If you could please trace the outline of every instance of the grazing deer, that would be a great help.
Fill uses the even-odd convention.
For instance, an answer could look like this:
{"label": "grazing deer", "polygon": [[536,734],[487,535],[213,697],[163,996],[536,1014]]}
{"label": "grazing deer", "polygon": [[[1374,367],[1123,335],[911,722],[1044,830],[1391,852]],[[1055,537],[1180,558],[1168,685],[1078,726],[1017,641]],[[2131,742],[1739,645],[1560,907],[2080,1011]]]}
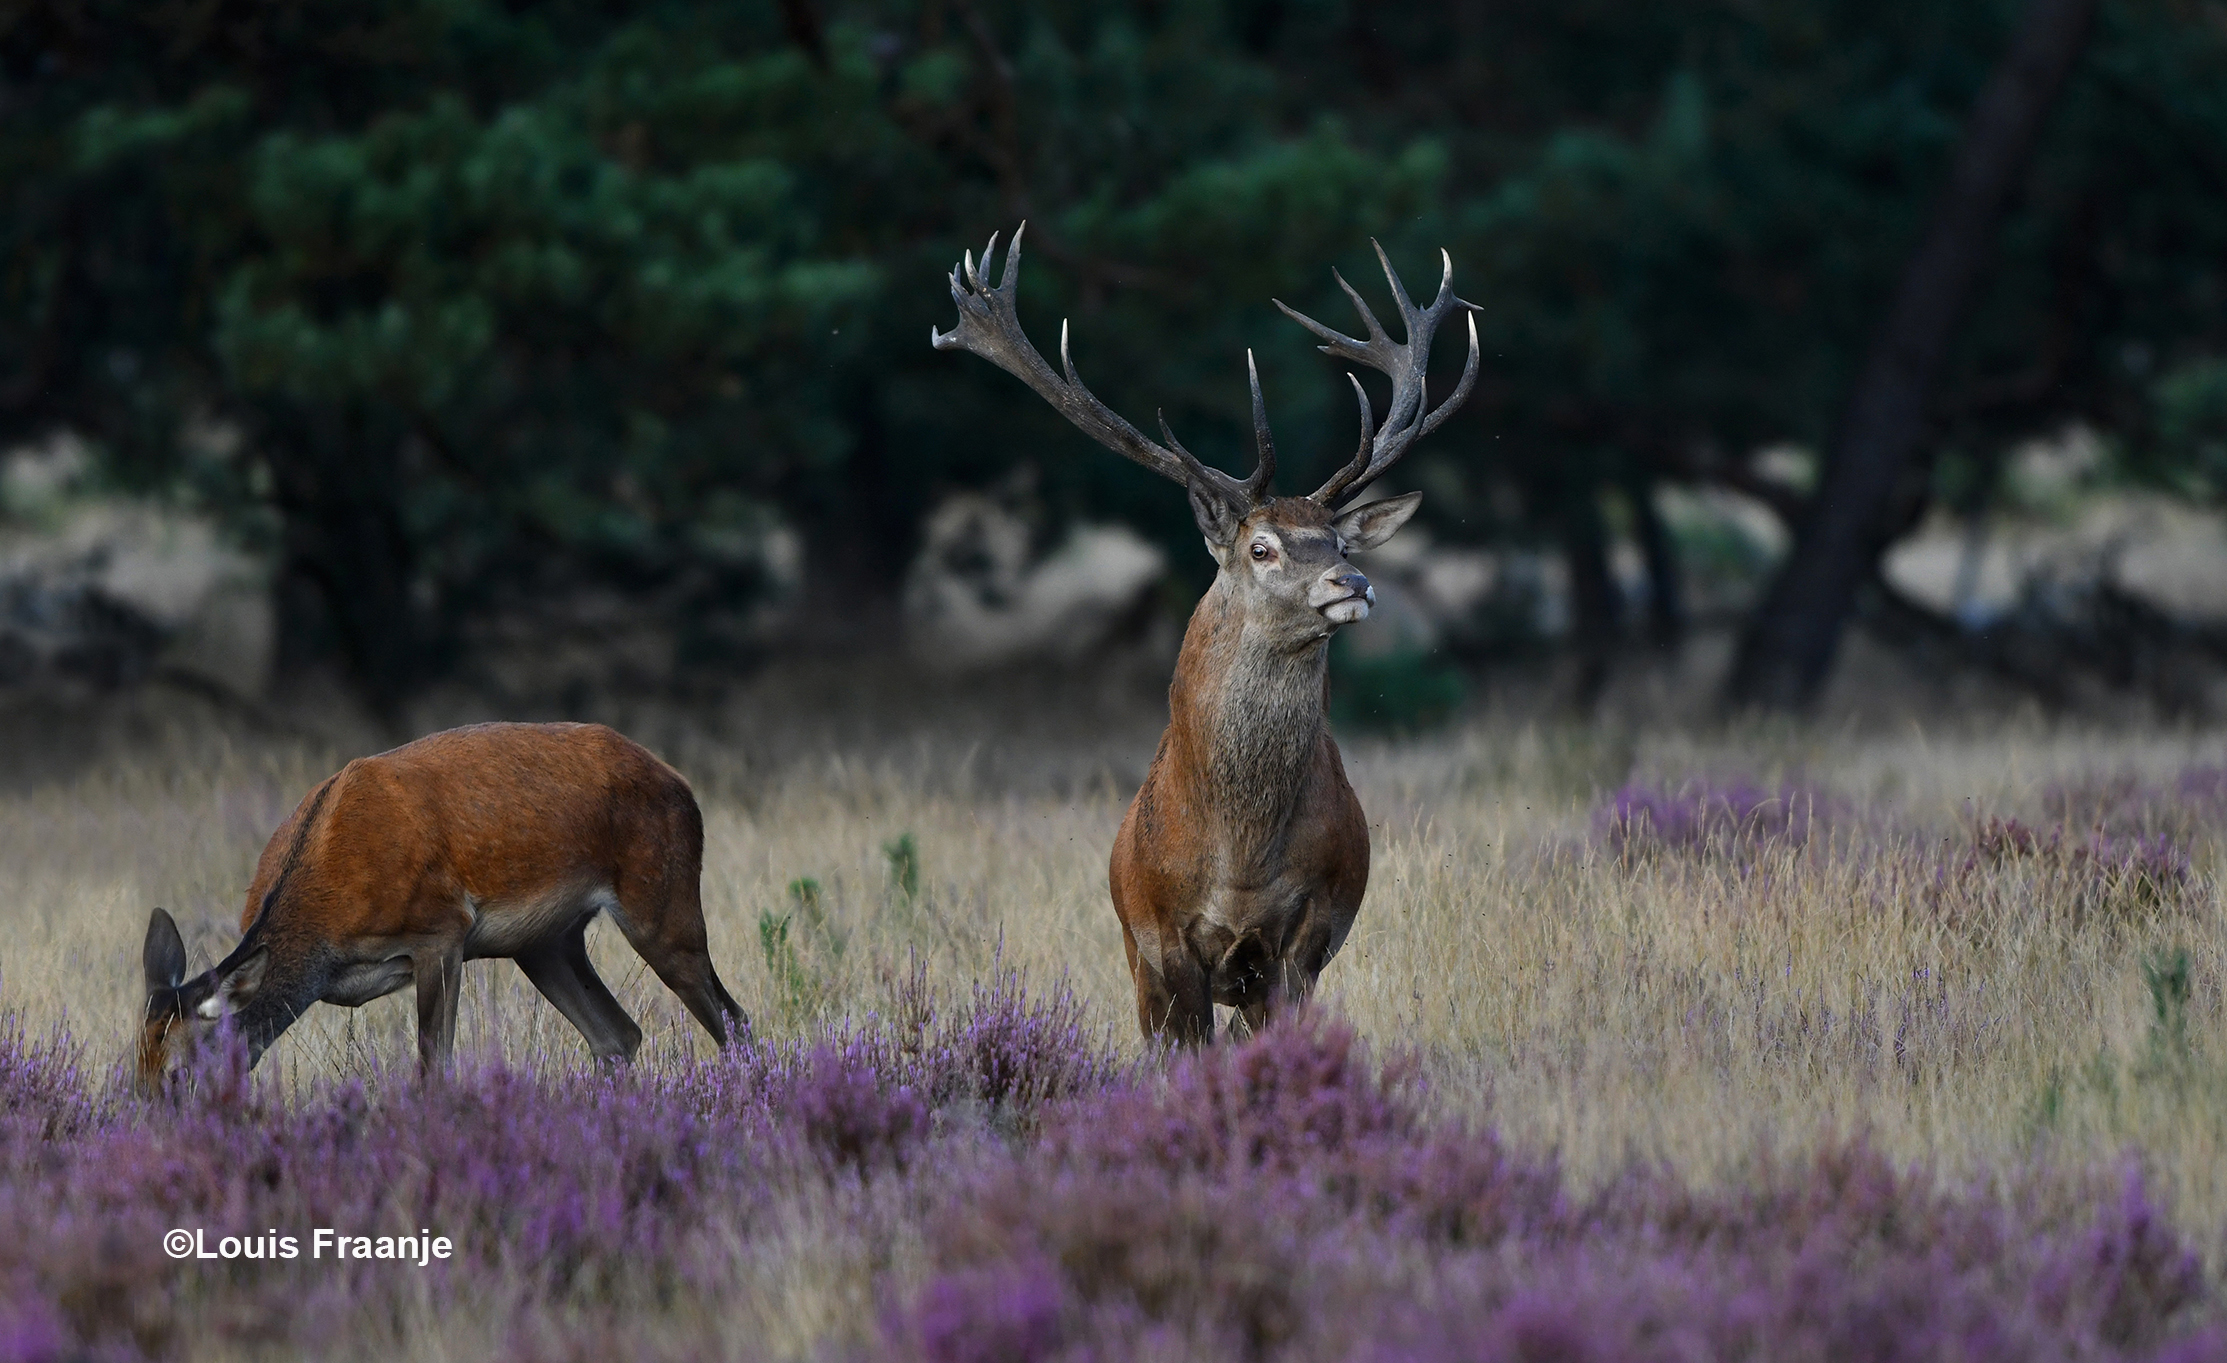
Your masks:
{"label": "grazing deer", "polygon": [[1387,373],[1394,388],[1381,428],[1356,377],[1362,435],[1356,455],[1318,490],[1300,499],[1270,494],[1277,457],[1251,352],[1247,353],[1258,466],[1242,481],[1202,464],[1160,423],[1165,445],[1152,442],[1096,398],[1077,376],[1061,326],[1062,377],[1022,332],[1015,306],[1021,232],[1015,232],[998,285],[988,286],[995,235],[977,272],[971,251],[950,278],[960,320],[951,333],[930,332],[936,349],[968,349],[1021,379],[1093,440],[1185,486],[1196,524],[1220,570],[1189,622],[1169,691],[1170,719],[1148,773],[1117,833],[1108,875],[1145,1035],[1195,1044],[1211,1040],[1214,1003],[1232,1005],[1255,1031],[1284,1003],[1304,999],[1350,930],[1365,891],[1370,855],[1367,825],[1327,726],[1326,642],[1339,627],[1367,618],[1376,593],[1346,555],[1381,546],[1415,513],[1420,492],[1355,506],[1352,500],[1466,399],[1476,378],[1480,354],[1472,316],[1466,367],[1452,396],[1429,409],[1424,373],[1437,326],[1453,309],[1474,309],[1452,293],[1450,256],[1436,300],[1416,308],[1380,246],[1376,250],[1405,326],[1406,341],[1394,343],[1353,287],[1337,277],[1366,327],[1367,340],[1355,340],[1277,303],[1282,311],[1322,340],[1322,352]]}
{"label": "grazing deer", "polygon": [[630,1059],[643,1035],[593,970],[583,939],[588,921],[606,911],[643,959],[722,1045],[748,1022],[712,968],[699,896],[704,825],[687,781],[645,749],[600,724],[499,724],[437,732],[386,753],[353,761],[315,788],[272,836],[259,860],[242,916],[243,940],[222,962],[189,981],[178,927],[163,909],[153,910],[144,947],[146,1004],[137,1064],[140,1086],[151,1090],[194,1043],[230,1015],[247,1043],[251,1064],[316,1000],[351,1008],[415,984],[421,1069],[446,1063],[452,1048],[463,961],[509,956],[603,1059]]}

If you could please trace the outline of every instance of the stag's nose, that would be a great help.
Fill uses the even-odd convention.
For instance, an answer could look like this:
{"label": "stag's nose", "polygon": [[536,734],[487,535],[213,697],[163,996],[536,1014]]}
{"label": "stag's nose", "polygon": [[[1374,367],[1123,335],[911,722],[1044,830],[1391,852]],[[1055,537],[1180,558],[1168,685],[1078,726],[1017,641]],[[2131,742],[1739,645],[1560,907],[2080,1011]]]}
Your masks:
{"label": "stag's nose", "polygon": [[1373,587],[1360,571],[1349,566],[1333,572],[1328,580],[1332,586],[1341,589],[1348,597],[1357,597],[1373,606],[1376,596]]}
{"label": "stag's nose", "polygon": [[1327,571],[1308,595],[1309,604],[1319,610],[1324,618],[1334,626],[1354,623],[1367,617],[1375,599],[1375,593],[1365,576],[1349,565],[1342,564]]}

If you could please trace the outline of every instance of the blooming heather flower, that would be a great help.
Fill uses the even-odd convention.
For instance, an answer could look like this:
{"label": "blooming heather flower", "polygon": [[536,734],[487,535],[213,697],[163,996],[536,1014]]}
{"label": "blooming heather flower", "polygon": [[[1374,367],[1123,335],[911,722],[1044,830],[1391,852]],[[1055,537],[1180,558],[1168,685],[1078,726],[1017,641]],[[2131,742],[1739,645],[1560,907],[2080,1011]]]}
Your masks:
{"label": "blooming heather flower", "polygon": [[[700,1063],[544,1076],[470,1067],[441,1082],[347,1081],[283,1102],[213,1055],[201,1083],[149,1104],[103,1098],[64,1034],[31,1040],[13,1019],[0,1020],[0,1360],[165,1358],[204,1352],[321,1353],[339,1339],[376,1354],[414,1319],[476,1320],[519,1357],[751,1355],[755,1342],[712,1336],[720,1304],[785,1247],[799,1214],[876,1276],[879,1306],[848,1346],[860,1356],[976,1363],[1156,1356],[1444,1361],[1483,1358],[2188,1359],[2222,1357],[2217,1288],[2130,1166],[2115,1196],[2011,1202],[1902,1171],[1858,1140],[1740,1186],[1700,1189],[1648,1165],[1575,1196],[1555,1166],[1432,1110],[1411,1066],[1378,1058],[1346,1024],[1304,1013],[1252,1040],[1134,1069],[1118,1064],[1063,991],[1036,997],[1006,974],[954,1003],[918,996],[793,1045],[747,1044]],[[424,1268],[363,1260],[174,1262],[157,1246],[179,1226],[230,1234],[437,1227],[455,1253]]]}

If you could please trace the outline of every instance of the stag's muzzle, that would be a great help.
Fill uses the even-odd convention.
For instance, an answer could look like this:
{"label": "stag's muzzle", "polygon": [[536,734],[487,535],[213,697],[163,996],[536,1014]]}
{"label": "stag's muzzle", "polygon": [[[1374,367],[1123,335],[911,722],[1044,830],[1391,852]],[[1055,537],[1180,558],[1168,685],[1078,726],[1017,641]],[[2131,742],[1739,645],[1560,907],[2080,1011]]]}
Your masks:
{"label": "stag's muzzle", "polygon": [[1323,616],[1333,624],[1342,625],[1366,619],[1376,598],[1373,587],[1362,573],[1348,566],[1326,575],[1314,595],[1318,598],[1314,603]]}

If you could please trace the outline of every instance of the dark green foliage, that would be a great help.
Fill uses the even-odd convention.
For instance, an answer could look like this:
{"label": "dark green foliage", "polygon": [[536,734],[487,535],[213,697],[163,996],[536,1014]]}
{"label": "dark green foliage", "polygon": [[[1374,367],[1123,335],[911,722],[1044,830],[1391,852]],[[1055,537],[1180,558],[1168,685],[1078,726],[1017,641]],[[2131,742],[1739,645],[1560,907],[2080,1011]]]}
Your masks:
{"label": "dark green foliage", "polygon": [[2153,390],[2158,428],[2159,472],[2182,492],[2214,500],[2227,499],[2227,356],[2206,356],[2191,361],[2161,378]]}
{"label": "dark green foliage", "polygon": [[793,1017],[812,1008],[818,1002],[820,991],[818,982],[802,964],[796,946],[790,941],[791,915],[776,916],[769,910],[760,910],[758,924],[759,937],[774,995],[785,1017]]}
{"label": "dark green foliage", "polygon": [[824,889],[816,879],[805,877],[792,880],[787,887],[789,913],[760,910],[757,927],[772,991],[784,1017],[793,1018],[814,1012],[830,995],[832,971],[841,964],[850,934],[829,919]]}
{"label": "dark green foliage", "polygon": [[840,961],[848,944],[848,932],[834,926],[827,915],[823,888],[816,879],[805,877],[791,881],[786,890],[795,911],[794,916],[800,915],[812,939],[835,961]]}
{"label": "dark green foliage", "polygon": [[1341,641],[1334,641],[1331,650],[1331,719],[1337,727],[1396,734],[1425,731],[1449,719],[1466,698],[1467,687],[1461,669],[1435,653],[1414,649],[1369,656],[1357,655]]}
{"label": "dark green foliage", "polygon": [[883,843],[882,850],[888,863],[891,886],[909,903],[918,896],[920,884],[920,864],[918,847],[914,834],[908,831]]}
{"label": "dark green foliage", "polygon": [[[387,703],[450,659],[472,620],[596,580],[686,624],[705,662],[764,595],[759,545],[776,518],[802,527],[816,591],[887,592],[933,495],[1034,463],[1047,508],[1146,526],[1195,580],[1206,574],[1180,493],[1090,446],[1005,375],[928,350],[926,328],[950,320],[940,276],[965,248],[1027,217],[1034,251],[1022,311],[1044,347],[1072,314],[1077,365],[1112,406],[1145,423],[1158,408],[1204,457],[1237,466],[1247,431],[1242,349],[1256,348],[1291,487],[1311,486],[1350,450],[1353,415],[1340,379],[1267,301],[1343,316],[1328,266],[1373,289],[1365,238],[1378,234],[1413,281],[1449,246],[1487,347],[1479,395],[1398,472],[1443,538],[1539,540],[1597,556],[1593,500],[1669,478],[1753,482],[1738,460],[1766,442],[1822,444],[1883,296],[1912,245],[1971,97],[2004,45],[2017,5],[1617,3],[960,4],[389,0],[384,5],[25,0],[0,20],[0,441],[67,424],[88,433],[115,481],[194,495],[281,554],[293,656],[333,650]],[[2138,464],[2175,486],[2216,486],[2227,222],[2215,209],[2227,154],[2227,30],[2200,0],[2120,0],[2053,122],[1943,396],[1944,458],[1987,469],[2010,438],[2078,415],[2125,435]]]}
{"label": "dark green foliage", "polygon": [[2164,1064],[2186,1061],[2189,1053],[2188,1015],[2191,992],[2191,958],[2186,948],[2176,947],[2169,951],[2159,950],[2144,958],[2142,969],[2152,1006],[2150,1041],[2153,1063]]}

